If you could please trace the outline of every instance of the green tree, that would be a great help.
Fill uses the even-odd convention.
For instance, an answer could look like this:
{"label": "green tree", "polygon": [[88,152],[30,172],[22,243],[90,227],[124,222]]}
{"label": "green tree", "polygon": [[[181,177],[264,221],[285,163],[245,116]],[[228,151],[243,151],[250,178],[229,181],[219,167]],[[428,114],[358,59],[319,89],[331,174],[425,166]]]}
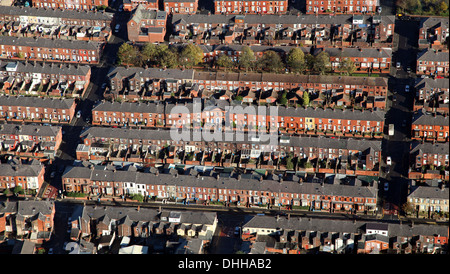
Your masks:
{"label": "green tree", "polygon": [[120,64],[127,65],[134,65],[134,61],[135,62],[139,52],[137,48],[129,44],[125,43],[123,43],[119,48],[117,55],[117,56],[119,60]]}
{"label": "green tree", "polygon": [[175,49],[171,49],[166,45],[162,44],[157,46],[156,49],[155,57],[154,62],[155,60],[155,65],[160,67],[175,68],[178,66],[178,54],[176,50]]}
{"label": "green tree", "polygon": [[233,67],[233,60],[232,62],[231,58],[224,54],[221,54],[216,61],[216,65],[220,67],[224,67],[225,69],[225,71],[229,68]]}
{"label": "green tree", "polygon": [[285,91],[284,90],[279,100],[279,102],[281,105],[285,105],[286,106],[288,102],[287,97],[287,92]]}
{"label": "green tree", "polygon": [[244,46],[241,54],[238,61],[240,67],[246,68],[245,69],[247,72],[249,68],[250,69],[253,68],[256,58],[253,51],[247,46]]}
{"label": "green tree", "polygon": [[441,1],[439,5],[439,12],[442,14],[444,14],[448,12],[448,4],[444,2],[446,1]]}
{"label": "green tree", "polygon": [[303,51],[299,48],[292,48],[288,54],[287,59],[287,64],[290,69],[295,72],[300,72],[304,70],[305,66],[305,56]]}
{"label": "green tree", "polygon": [[264,52],[263,56],[257,61],[257,66],[259,69],[268,70],[271,72],[278,72],[282,69],[284,65],[279,54],[274,51],[270,50]]}
{"label": "green tree", "polygon": [[18,194],[24,194],[24,192],[21,186],[17,185],[13,190],[13,192],[15,195]]}
{"label": "green tree", "polygon": [[344,58],[339,65],[340,70],[345,72],[347,76],[348,75],[351,75],[356,69],[356,67],[353,61],[349,58]]}
{"label": "green tree", "polygon": [[319,74],[323,74],[328,71],[329,71],[331,65],[330,61],[329,54],[323,51],[322,50],[314,59],[314,66],[313,64],[314,71],[321,73]]}
{"label": "green tree", "polygon": [[302,101],[303,99],[302,105],[304,106],[308,106],[310,102],[310,100],[309,93],[306,91],[303,92]]}
{"label": "green tree", "polygon": [[312,57],[312,55],[308,53],[305,57],[305,68],[310,71],[311,71],[314,69],[314,65],[315,59],[313,55]]}
{"label": "green tree", "polygon": [[185,66],[188,67],[192,67],[202,62],[203,60],[203,53],[202,49],[198,46],[193,44],[187,44],[182,50],[179,57],[180,61],[180,64]]}
{"label": "green tree", "polygon": [[158,56],[158,50],[159,46],[156,45],[151,43],[147,43],[143,48],[141,51],[141,55],[142,59],[146,61],[148,63],[152,63]]}
{"label": "green tree", "polygon": [[286,169],[291,170],[295,169],[294,168],[293,157],[291,154],[289,154],[286,159]]}

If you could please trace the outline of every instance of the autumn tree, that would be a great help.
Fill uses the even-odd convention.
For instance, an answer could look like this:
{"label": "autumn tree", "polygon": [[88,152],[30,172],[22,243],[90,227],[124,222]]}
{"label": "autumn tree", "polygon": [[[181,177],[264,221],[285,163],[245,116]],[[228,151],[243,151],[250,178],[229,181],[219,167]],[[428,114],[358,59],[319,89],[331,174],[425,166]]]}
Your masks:
{"label": "autumn tree", "polygon": [[117,56],[119,60],[120,64],[127,65],[134,65],[138,55],[139,51],[137,48],[127,43],[123,43],[119,48],[118,51]]}
{"label": "autumn tree", "polygon": [[220,67],[224,67],[225,69],[225,71],[229,68],[233,67],[233,60],[232,62],[231,58],[224,54],[221,54],[216,61],[216,65]]}
{"label": "autumn tree", "polygon": [[302,72],[305,68],[305,56],[303,51],[299,48],[293,48],[289,51],[286,62],[289,68],[294,72]]}
{"label": "autumn tree", "polygon": [[203,53],[202,49],[198,46],[193,44],[187,44],[181,51],[180,55],[179,56],[180,64],[185,66],[193,68],[192,67],[202,62],[203,60]]}
{"label": "autumn tree", "polygon": [[340,62],[339,67],[340,70],[345,72],[347,76],[348,75],[351,75],[356,69],[355,63],[349,58],[345,58]]}
{"label": "autumn tree", "polygon": [[271,72],[280,72],[284,65],[279,54],[274,51],[270,50],[264,52],[263,56],[257,61],[257,67],[264,70],[265,69],[270,71]]}
{"label": "autumn tree", "polygon": [[315,55],[313,67],[314,71],[321,73],[319,74],[323,74],[326,72],[330,70],[330,66],[331,66],[329,54],[323,51],[316,56]]}
{"label": "autumn tree", "polygon": [[239,67],[245,68],[246,72],[249,69],[253,68],[256,58],[253,51],[247,46],[245,46],[242,48],[242,52],[238,60]]}
{"label": "autumn tree", "polygon": [[159,47],[158,45],[157,55],[158,65],[162,67],[172,68],[176,68],[179,64],[178,60],[179,58],[177,51],[174,49],[169,49],[167,45],[160,45]]}
{"label": "autumn tree", "polygon": [[158,57],[158,50],[159,46],[156,45],[151,43],[147,43],[142,49],[140,53],[141,56],[144,62],[149,63],[153,63]]}

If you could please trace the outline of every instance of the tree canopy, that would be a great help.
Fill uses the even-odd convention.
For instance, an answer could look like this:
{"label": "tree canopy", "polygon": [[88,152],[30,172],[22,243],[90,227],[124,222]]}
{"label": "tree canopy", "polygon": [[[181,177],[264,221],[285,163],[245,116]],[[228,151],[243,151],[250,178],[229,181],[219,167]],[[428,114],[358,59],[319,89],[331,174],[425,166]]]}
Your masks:
{"label": "tree canopy", "polygon": [[300,72],[304,71],[305,67],[305,56],[303,51],[299,48],[293,48],[289,51],[286,62],[289,68],[294,72]]}

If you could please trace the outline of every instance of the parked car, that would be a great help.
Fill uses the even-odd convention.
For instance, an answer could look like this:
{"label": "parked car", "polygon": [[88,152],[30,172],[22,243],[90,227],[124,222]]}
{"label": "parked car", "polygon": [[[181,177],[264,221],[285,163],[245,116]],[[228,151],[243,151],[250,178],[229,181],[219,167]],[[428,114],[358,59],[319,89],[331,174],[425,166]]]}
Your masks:
{"label": "parked car", "polygon": [[390,183],[386,182],[384,184],[384,191],[388,191],[389,189],[389,184]]}
{"label": "parked car", "polygon": [[392,165],[392,161],[390,156],[388,156],[386,160],[386,164],[388,165]]}
{"label": "parked car", "polygon": [[120,28],[120,24],[117,24],[115,27],[115,31],[116,33],[119,32]]}
{"label": "parked car", "polygon": [[401,67],[401,63],[399,62],[396,63],[396,68],[399,69]]}
{"label": "parked car", "polygon": [[81,116],[81,110],[79,110],[76,115],[77,118],[80,118]]}
{"label": "parked car", "polygon": [[409,92],[410,91],[410,87],[411,86],[407,85],[405,87],[405,92]]}

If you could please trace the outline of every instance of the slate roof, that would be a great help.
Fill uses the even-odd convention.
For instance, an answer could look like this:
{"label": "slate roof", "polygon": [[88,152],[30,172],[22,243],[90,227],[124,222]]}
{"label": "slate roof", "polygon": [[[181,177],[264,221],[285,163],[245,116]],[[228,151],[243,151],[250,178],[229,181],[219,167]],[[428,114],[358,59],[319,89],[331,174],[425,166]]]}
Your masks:
{"label": "slate roof", "polygon": [[23,216],[33,216],[40,213],[44,215],[49,215],[51,214],[54,207],[54,203],[50,201],[18,201],[17,212],[19,214]]}
{"label": "slate roof", "polygon": [[5,124],[1,124],[0,127],[0,134],[11,135],[18,135],[41,136],[55,136],[61,131],[61,127],[60,126],[56,126],[50,125],[51,126],[29,125],[25,125]]}
{"label": "slate roof", "polygon": [[423,89],[423,88],[427,90],[434,89],[449,89],[450,82],[448,79],[442,78],[438,78],[434,79],[430,78],[417,78],[416,81],[415,88],[416,90]]}
{"label": "slate roof", "polygon": [[[132,182],[149,185],[162,185],[182,187],[219,188],[263,191],[293,193],[307,193],[315,195],[345,196],[350,197],[359,197],[376,198],[377,189],[370,187],[342,185],[311,183],[300,184],[295,181],[263,180],[261,181],[255,178],[221,177],[217,178],[213,176],[201,176],[179,175],[176,177],[171,174],[157,174],[129,171],[97,171],[79,167],[78,171],[82,174],[82,168],[85,173],[90,173],[90,178],[97,181]],[[69,173],[65,173],[62,178],[78,178]]]}
{"label": "slate roof", "polygon": [[149,103],[121,102],[111,102],[105,101],[94,107],[92,111],[116,111],[125,112],[146,113],[164,113],[164,104]]}
{"label": "slate roof", "polygon": [[153,10],[148,10],[142,5],[138,5],[136,9],[133,10],[130,19],[131,20],[138,23],[142,20],[152,19],[161,20],[165,19],[167,17],[167,13],[165,11]]}
{"label": "slate roof", "polygon": [[408,196],[408,198],[415,198],[434,199],[449,200],[449,188],[443,188],[427,186],[412,186],[411,192]]}
{"label": "slate roof", "polygon": [[37,62],[36,65],[34,63],[16,62],[10,62],[0,61],[0,71],[6,71],[6,66],[13,64],[17,65],[15,72],[20,73],[41,73],[57,75],[79,75],[83,76],[87,75],[90,71],[90,67],[87,65],[78,65],[66,64],[60,63],[60,64]]}
{"label": "slate roof", "polygon": [[428,113],[424,110],[426,109],[421,109],[413,114],[412,120],[412,124],[415,125],[435,125],[448,126],[449,124],[449,117],[444,115],[440,113],[436,113],[436,116],[432,115],[434,114]]}
{"label": "slate roof", "polygon": [[448,63],[449,57],[449,53],[447,50],[446,52],[433,50],[434,49],[426,49],[421,52],[419,52],[417,57],[417,61],[436,61],[434,62],[447,61]]}
{"label": "slate roof", "polygon": [[411,143],[412,148],[410,153],[412,154],[420,152],[423,153],[431,154],[448,155],[450,150],[448,143],[435,143],[435,144],[427,142],[421,143],[416,141]]}
{"label": "slate roof", "polygon": [[[261,228],[291,230],[313,231],[330,232],[359,233],[363,231],[365,226],[368,223],[361,221],[335,220],[312,218],[290,217],[290,219],[281,216],[278,220],[274,217],[270,216],[255,216],[243,225],[243,229],[250,228]],[[408,224],[400,224],[388,223],[390,237],[400,236],[409,237],[420,235],[428,236],[437,235],[447,235],[448,227],[444,226],[414,224],[412,227]]]}
{"label": "slate roof", "polygon": [[449,28],[449,19],[447,18],[429,17],[424,17],[420,19],[420,24],[419,28],[430,28],[435,27],[435,26],[440,24],[443,28],[444,30]]}
{"label": "slate roof", "polygon": [[28,46],[33,47],[49,48],[68,49],[96,50],[98,50],[101,43],[90,41],[66,40],[62,40],[58,39],[54,40],[41,38],[23,37],[3,36],[1,42],[2,45]]}
{"label": "slate roof", "polygon": [[47,9],[43,8],[26,7],[8,6],[0,6],[0,14],[16,16],[44,17],[55,18],[85,19],[93,20],[107,20],[111,21],[114,15],[113,13],[105,12],[104,11],[92,12],[76,10]]}
{"label": "slate roof", "polygon": [[[323,137],[308,137],[282,136],[288,140],[287,146],[333,148],[352,149],[362,151],[372,148],[380,152],[381,148],[381,141],[375,140],[365,140],[348,138],[346,139],[334,139]],[[125,139],[148,140],[172,140],[170,130],[137,129],[108,128],[100,127],[92,127],[81,134],[81,138],[118,138]],[[237,134],[231,133],[228,135],[224,133],[221,140],[225,142],[236,143],[263,144],[269,142],[269,135],[267,140],[259,139],[261,140],[253,140],[251,134],[244,134],[243,140],[238,138]],[[194,140],[194,136],[192,132],[189,133],[190,140]]]}
{"label": "slate roof", "polygon": [[145,69],[137,67],[130,68],[122,67],[116,67],[109,70],[108,76],[111,80],[116,74],[120,79],[127,78],[131,76],[155,79],[183,79],[192,80],[193,78],[194,70],[190,69],[183,70],[177,69],[166,69],[166,70],[155,68],[151,68]]}
{"label": "slate roof", "polygon": [[345,110],[335,109],[325,109],[319,108],[315,109],[310,107],[306,108],[298,108],[288,107],[288,108],[280,106],[278,109],[278,116],[299,117],[319,118],[326,119],[346,119],[350,120],[373,121],[384,121],[385,112],[381,110],[371,111],[355,110],[351,110],[343,109]]}
{"label": "slate roof", "polygon": [[44,167],[41,165],[33,165],[21,164],[17,165],[9,164],[0,164],[0,176],[9,176],[14,177],[18,176],[29,177],[34,177],[38,176],[41,171]]}
{"label": "slate roof", "polygon": [[[139,209],[128,207],[104,207],[88,206],[84,206],[81,214],[90,218],[103,221],[106,219],[111,220],[127,220],[128,223],[133,222],[159,222],[159,212],[155,209],[140,207]],[[181,216],[180,223],[201,224],[211,225],[213,224],[217,214],[213,212],[200,212],[182,211]]]}
{"label": "slate roof", "polygon": [[[236,17],[243,19],[244,23],[253,24],[303,24],[301,25],[310,24],[328,24],[333,25],[352,24],[353,20],[353,15],[336,15],[332,16],[328,15],[308,15],[304,14],[300,15],[277,15],[267,14],[263,15],[253,14],[242,15],[204,14],[194,14],[190,15],[184,14],[174,14],[173,17],[172,22],[183,20],[188,24],[195,23],[209,23],[213,24],[224,23],[233,23]],[[381,16],[381,22],[388,24],[393,24],[395,20],[395,16]],[[372,24],[372,16],[363,16],[363,24]]]}
{"label": "slate roof", "polygon": [[65,99],[43,98],[38,97],[10,96],[0,96],[0,105],[5,106],[10,106],[33,107],[51,108],[58,109],[70,109],[76,100],[72,99]]}

